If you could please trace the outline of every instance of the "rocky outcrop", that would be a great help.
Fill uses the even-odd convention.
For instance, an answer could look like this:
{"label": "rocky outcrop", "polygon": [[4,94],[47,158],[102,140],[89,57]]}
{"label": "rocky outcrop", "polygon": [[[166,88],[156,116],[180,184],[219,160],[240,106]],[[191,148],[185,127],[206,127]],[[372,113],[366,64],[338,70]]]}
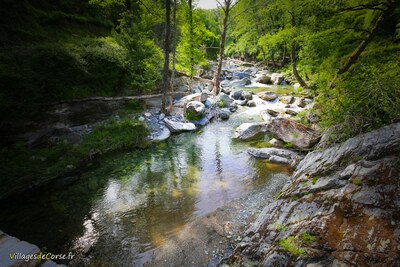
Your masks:
{"label": "rocky outcrop", "polygon": [[205,106],[202,102],[198,101],[191,101],[186,104],[186,111],[188,115],[189,113],[196,116],[200,116],[204,114],[205,110]]}
{"label": "rocky outcrop", "polygon": [[294,148],[301,149],[308,149],[312,147],[319,141],[320,137],[315,131],[310,128],[289,119],[283,118],[275,118],[269,123],[267,127],[268,131],[272,133],[275,137],[282,140],[287,143],[291,143]]}
{"label": "rocky outcrop", "polygon": [[231,266],[394,266],[398,266],[400,259],[400,156],[400,122],[351,139],[323,151],[310,152],[297,167],[291,181],[281,192],[276,201],[266,206],[255,222],[246,232],[246,236],[226,262]]}
{"label": "rocky outcrop", "polygon": [[297,165],[303,157],[299,154],[293,151],[285,149],[271,148],[262,148],[258,149],[252,148],[248,150],[249,154],[257,158],[266,159],[271,162],[274,163],[285,164],[290,165],[293,167]]}
{"label": "rocky outcrop", "polygon": [[249,140],[254,139],[260,136],[266,132],[266,127],[265,123],[244,123],[237,127],[234,134],[234,137],[240,140],[246,141]]}

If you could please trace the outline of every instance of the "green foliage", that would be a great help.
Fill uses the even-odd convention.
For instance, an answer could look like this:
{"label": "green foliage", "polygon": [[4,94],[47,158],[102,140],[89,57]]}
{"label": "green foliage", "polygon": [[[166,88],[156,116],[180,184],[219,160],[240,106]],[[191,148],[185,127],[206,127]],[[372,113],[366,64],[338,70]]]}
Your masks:
{"label": "green foliage", "polygon": [[400,118],[400,77],[400,72],[396,58],[398,59],[400,55],[400,46],[396,45],[376,44],[369,47],[364,53],[359,61],[349,73],[345,74],[337,80],[334,88],[323,87],[319,89],[320,95],[317,100],[317,109],[321,118],[321,124],[326,127],[329,127],[337,124],[341,125],[341,133],[337,133],[339,141],[362,132],[369,131],[391,123]]}
{"label": "green foliage", "polygon": [[289,236],[289,237],[282,239],[279,242],[279,246],[283,249],[290,252],[291,253],[296,256],[303,256],[307,255],[305,248],[299,247],[298,240],[295,236]]}
{"label": "green foliage", "polygon": [[313,242],[317,239],[309,233],[308,232],[304,232],[299,235],[294,236],[290,236],[286,238],[281,239],[279,242],[280,247],[285,250],[289,251],[291,253],[296,256],[304,256],[308,255],[304,247],[306,246],[310,246],[312,242]]}
{"label": "green foliage", "polygon": [[291,142],[287,142],[289,143],[284,144],[284,148],[288,148],[287,149],[293,148],[293,144]]}
{"label": "green foliage", "polygon": [[273,225],[276,230],[281,231],[286,231],[287,229],[288,228],[284,225],[280,224],[276,222],[273,224]]}
{"label": "green foliage", "polygon": [[198,115],[193,112],[189,111],[187,111],[186,114],[186,119],[189,121],[197,121],[201,119],[203,117],[200,115]]}
{"label": "green foliage", "polygon": [[119,150],[131,148],[139,148],[145,146],[145,141],[148,131],[145,125],[141,123],[126,119],[119,121],[115,121],[96,127],[92,132],[84,136],[83,140],[80,144],[74,145],[67,143],[60,143],[50,147],[30,149],[21,144],[13,148],[3,149],[0,153],[0,174],[2,178],[0,184],[0,195],[32,185],[59,176],[64,175],[86,161],[90,160],[92,157]]}
{"label": "green foliage", "polygon": [[221,108],[225,107],[224,106],[224,102],[223,101],[219,101],[218,106]]}

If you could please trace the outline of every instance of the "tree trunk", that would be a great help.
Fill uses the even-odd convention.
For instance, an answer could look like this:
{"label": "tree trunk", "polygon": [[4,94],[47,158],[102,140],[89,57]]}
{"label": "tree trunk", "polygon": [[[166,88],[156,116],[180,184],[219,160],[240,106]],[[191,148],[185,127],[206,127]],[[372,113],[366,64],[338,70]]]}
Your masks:
{"label": "tree trunk", "polygon": [[[172,68],[171,72],[170,89],[171,94],[174,90],[175,68],[176,60],[176,49],[177,41],[176,43],[177,31],[177,21],[176,17],[177,11],[177,0],[174,0],[173,5],[173,21],[172,42]],[[170,113],[172,109],[173,100],[172,93],[169,97],[169,108],[168,106],[167,111],[168,115]]]}
{"label": "tree trunk", "polygon": [[298,72],[297,68],[296,57],[296,44],[297,43],[293,42],[291,52],[291,58],[292,68],[293,74],[298,82],[303,88],[307,88],[307,84],[305,82],[301,77]]}
{"label": "tree trunk", "polygon": [[192,89],[193,80],[194,72],[194,62],[193,53],[194,49],[193,38],[194,31],[193,33],[193,9],[192,0],[190,0],[188,1],[189,7],[189,20],[190,26],[189,24],[190,30],[190,41],[189,39],[190,45],[190,67],[189,86],[189,91],[193,90]]}
{"label": "tree trunk", "polygon": [[223,60],[224,58],[224,50],[226,37],[228,26],[229,11],[230,11],[232,0],[225,0],[224,16],[223,23],[223,27],[220,39],[219,57],[218,64],[216,72],[214,76],[214,94],[217,95],[219,94],[219,89],[220,83],[219,78],[221,74]]}
{"label": "tree trunk", "polygon": [[283,54],[281,66],[282,68],[286,63],[286,42],[283,42]]}
{"label": "tree trunk", "polygon": [[166,31],[165,39],[164,54],[164,58],[163,79],[163,83],[162,94],[163,92],[162,103],[161,112],[166,112],[166,107],[167,93],[169,85],[169,67],[170,39],[170,33],[171,29],[170,14],[171,5],[170,0],[166,0]]}
{"label": "tree trunk", "polygon": [[373,28],[370,32],[366,39],[364,39],[348,59],[345,63],[339,70],[337,74],[342,74],[348,71],[352,65],[356,63],[357,60],[361,54],[372,40],[379,30],[386,18],[390,16],[391,13],[395,10],[396,6],[399,2],[395,0],[390,0],[387,8],[381,15],[376,22]]}

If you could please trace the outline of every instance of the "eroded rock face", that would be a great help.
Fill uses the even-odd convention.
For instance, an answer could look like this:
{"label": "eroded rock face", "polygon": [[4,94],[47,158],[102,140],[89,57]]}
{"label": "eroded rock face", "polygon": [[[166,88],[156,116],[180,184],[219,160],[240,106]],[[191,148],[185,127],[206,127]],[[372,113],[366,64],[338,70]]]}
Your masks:
{"label": "eroded rock face", "polygon": [[400,150],[400,122],[363,135],[350,139],[343,143],[320,152],[316,151],[309,154],[298,165],[290,183],[282,190],[278,200],[265,207],[256,221],[246,232],[245,237],[226,262],[231,266],[399,266],[400,258]]}
{"label": "eroded rock face", "polygon": [[289,119],[283,118],[275,118],[268,124],[267,129],[279,139],[280,139],[287,143],[291,143],[295,148],[300,149],[307,149],[312,147],[319,141],[320,137],[315,131],[310,128]]}

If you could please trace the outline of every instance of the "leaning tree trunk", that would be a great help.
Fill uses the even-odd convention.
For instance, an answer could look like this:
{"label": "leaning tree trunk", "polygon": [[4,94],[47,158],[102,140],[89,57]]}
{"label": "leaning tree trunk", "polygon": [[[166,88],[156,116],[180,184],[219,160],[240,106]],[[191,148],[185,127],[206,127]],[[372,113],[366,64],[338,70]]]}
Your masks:
{"label": "leaning tree trunk", "polygon": [[229,2],[225,7],[224,12],[223,29],[221,35],[220,42],[219,57],[218,64],[216,72],[214,76],[214,94],[218,96],[219,90],[220,82],[219,78],[221,74],[223,60],[224,58],[224,53],[225,41],[227,32],[228,24],[228,18],[230,9]]}
{"label": "leaning tree trunk", "polygon": [[291,61],[293,74],[298,82],[303,88],[307,88],[307,84],[305,82],[299,74],[297,69],[296,54],[296,44],[297,43],[293,42],[291,52]]}
{"label": "leaning tree trunk", "polygon": [[395,9],[398,4],[398,0],[392,0],[388,3],[387,8],[381,15],[376,22],[373,28],[368,35],[366,39],[364,39],[348,59],[344,64],[339,70],[337,74],[342,74],[348,71],[352,65],[356,63],[357,60],[361,54],[372,40],[377,33],[384,22],[390,15]]}
{"label": "leaning tree trunk", "polygon": [[[171,72],[170,89],[171,94],[174,90],[175,71],[176,59],[176,50],[177,24],[176,14],[177,12],[177,0],[174,0],[173,5],[173,22],[174,22],[173,26],[172,37],[172,68]],[[172,93],[169,97],[169,106],[167,110],[168,115],[170,113],[172,109],[173,100]]]}
{"label": "leaning tree trunk", "polygon": [[166,112],[166,107],[167,93],[169,85],[169,67],[170,39],[170,25],[170,12],[171,7],[170,0],[166,0],[166,34],[165,39],[164,54],[164,58],[163,79],[163,86],[162,91],[163,95],[162,100],[162,105],[161,110],[162,112]]}

